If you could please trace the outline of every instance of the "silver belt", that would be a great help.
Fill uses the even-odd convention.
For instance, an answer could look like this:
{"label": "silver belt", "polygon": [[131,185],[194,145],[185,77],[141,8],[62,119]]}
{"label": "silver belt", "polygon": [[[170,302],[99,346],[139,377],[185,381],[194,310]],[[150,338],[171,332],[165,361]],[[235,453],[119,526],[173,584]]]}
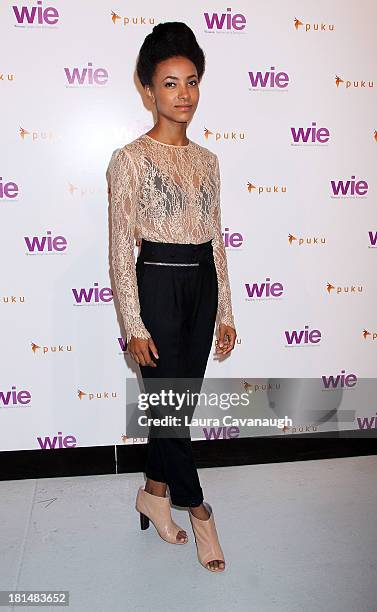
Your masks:
{"label": "silver belt", "polygon": [[159,265],[178,266],[197,266],[200,264],[198,263],[178,263],[168,262],[170,263],[164,262],[157,262],[145,261],[142,263],[147,264]]}

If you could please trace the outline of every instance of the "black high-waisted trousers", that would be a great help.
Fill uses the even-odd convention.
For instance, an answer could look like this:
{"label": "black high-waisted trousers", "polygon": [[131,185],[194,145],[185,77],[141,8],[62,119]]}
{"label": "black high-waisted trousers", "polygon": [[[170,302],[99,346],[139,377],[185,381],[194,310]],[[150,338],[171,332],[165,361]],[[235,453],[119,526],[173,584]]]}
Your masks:
{"label": "black high-waisted trousers", "polygon": [[[194,392],[200,391],[213,341],[218,299],[218,284],[211,240],[202,244],[166,243],[143,240],[136,267],[141,317],[157,348],[159,359],[152,358],[158,367],[140,366],[145,391],[155,390],[162,381],[152,381],[157,378],[196,378]],[[152,425],[149,431],[145,474],[148,478],[168,484],[172,503],[178,506],[189,507],[200,505],[203,501],[203,494],[193,456],[189,426],[185,437],[151,437]],[[193,265],[159,265],[164,264],[197,264]]]}

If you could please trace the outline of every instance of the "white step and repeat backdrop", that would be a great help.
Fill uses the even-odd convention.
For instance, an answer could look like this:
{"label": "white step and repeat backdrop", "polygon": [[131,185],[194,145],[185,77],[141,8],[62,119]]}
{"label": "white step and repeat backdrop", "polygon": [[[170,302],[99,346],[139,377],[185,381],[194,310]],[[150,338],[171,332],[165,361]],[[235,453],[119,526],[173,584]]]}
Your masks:
{"label": "white step and repeat backdrop", "polygon": [[[125,437],[126,377],[137,377],[137,367],[127,354],[113,301],[109,249],[109,216],[106,171],[112,152],[151,128],[155,120],[145,105],[135,71],[136,56],[145,37],[158,22],[185,21],[193,30],[207,57],[199,107],[188,129],[189,138],[219,154],[222,182],[222,219],[238,336],[233,354],[221,362],[211,354],[206,377],[242,379],[245,388],[286,377],[322,380],[327,399],[340,393],[359,411],[353,423],[344,424],[345,429],[374,426],[375,401],[355,403],[359,380],[376,375],[377,328],[376,304],[377,292],[376,260],[377,256],[376,175],[377,128],[375,2],[309,1],[305,3],[279,0],[191,3],[107,0],[3,0],[0,9],[0,87],[2,106],[0,189],[1,239],[1,308],[0,446],[2,450],[52,448],[144,442]],[[325,424],[306,423],[306,430],[320,431]],[[266,395],[266,386],[253,387]]]}

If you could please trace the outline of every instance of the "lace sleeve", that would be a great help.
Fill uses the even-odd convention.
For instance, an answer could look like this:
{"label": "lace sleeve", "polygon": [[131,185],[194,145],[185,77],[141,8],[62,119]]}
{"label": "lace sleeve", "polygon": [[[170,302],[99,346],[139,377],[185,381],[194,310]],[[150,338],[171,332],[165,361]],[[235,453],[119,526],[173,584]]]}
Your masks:
{"label": "lace sleeve", "polygon": [[136,167],[130,156],[124,149],[120,149],[115,159],[111,160],[108,171],[110,182],[111,219],[112,223],[112,243],[111,254],[114,273],[115,287],[117,292],[123,319],[126,330],[127,344],[133,335],[140,338],[147,338],[151,336],[141,320],[134,254],[134,235],[136,220],[137,204],[139,188],[139,181]]}
{"label": "lace sleeve", "polygon": [[228,325],[235,329],[234,319],[232,312],[232,308],[231,293],[228,274],[227,260],[223,238],[221,228],[221,216],[220,193],[221,182],[218,156],[215,154],[215,166],[214,170],[215,182],[215,191],[214,214],[213,220],[214,228],[214,236],[212,242],[213,246],[214,258],[217,275],[219,292],[218,297],[217,324],[223,323]]}

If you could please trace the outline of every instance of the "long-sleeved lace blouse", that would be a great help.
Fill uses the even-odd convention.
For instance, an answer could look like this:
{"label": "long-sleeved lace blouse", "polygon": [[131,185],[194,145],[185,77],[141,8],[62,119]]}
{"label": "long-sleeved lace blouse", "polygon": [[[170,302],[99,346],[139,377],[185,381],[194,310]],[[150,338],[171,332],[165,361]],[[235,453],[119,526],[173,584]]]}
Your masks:
{"label": "long-sleeved lace blouse", "polygon": [[235,328],[232,307],[226,255],[221,228],[219,157],[208,149],[190,140],[188,145],[172,145],[160,142],[145,133],[112,154],[107,173],[110,189],[112,236],[111,254],[114,272],[115,285],[119,300],[128,343],[132,335],[139,338],[151,337],[141,318],[134,254],[135,238],[160,242],[200,244],[212,239],[213,251],[218,283],[218,294],[217,325],[224,323]]}

